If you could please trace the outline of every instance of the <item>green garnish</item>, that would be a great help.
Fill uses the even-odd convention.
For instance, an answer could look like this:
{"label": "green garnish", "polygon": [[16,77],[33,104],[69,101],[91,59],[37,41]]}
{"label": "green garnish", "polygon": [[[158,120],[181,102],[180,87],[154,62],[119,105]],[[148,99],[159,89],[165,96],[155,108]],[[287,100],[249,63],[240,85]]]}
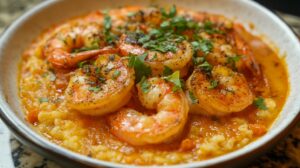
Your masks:
{"label": "green garnish", "polygon": [[139,82],[142,78],[143,76],[147,77],[152,74],[151,69],[151,68],[144,63],[144,61],[148,54],[146,53],[143,54],[138,56],[133,55],[129,56],[129,62],[128,66],[132,68],[134,68],[135,72],[136,80],[136,82]]}
{"label": "green garnish", "polygon": [[194,41],[191,43],[194,49],[194,51],[196,51],[200,50],[206,55],[212,51],[213,47],[213,45],[211,41],[207,39],[203,39],[199,41]]}
{"label": "green garnish", "polygon": [[173,72],[173,70],[167,66],[164,66],[163,75],[163,76],[167,76],[172,74]]}
{"label": "green garnish", "polygon": [[236,63],[240,60],[242,56],[236,55],[234,56],[228,56],[227,59],[227,64],[229,64],[234,70],[238,69],[236,67]]}
{"label": "green garnish", "polygon": [[213,23],[211,21],[207,21],[205,22],[204,23],[203,28],[205,32],[207,32],[209,34],[224,34],[224,32],[220,30],[216,29],[213,27]]}
{"label": "green garnish", "polygon": [[213,89],[217,87],[218,85],[218,81],[216,80],[211,80],[210,82],[210,86],[207,88],[212,89]]}
{"label": "green garnish", "polygon": [[260,97],[256,98],[253,102],[253,103],[258,109],[263,110],[267,110],[268,108],[266,106],[264,98]]}
{"label": "green garnish", "polygon": [[94,92],[98,92],[102,89],[101,88],[97,86],[95,87],[89,87],[88,90]]}
{"label": "green garnish", "polygon": [[176,6],[174,4],[170,9],[169,13],[168,14],[164,8],[161,8],[161,12],[163,17],[166,18],[171,18],[175,16],[177,12]]}
{"label": "green garnish", "polygon": [[198,99],[197,99],[192,91],[187,92],[189,93],[190,101],[191,99],[192,104],[194,104],[198,103]]}
{"label": "green garnish", "polygon": [[115,41],[117,37],[110,32],[112,31],[110,31],[112,27],[111,17],[106,13],[108,12],[105,12],[104,23],[103,22],[104,28],[104,35],[105,41],[109,44],[115,43],[113,42]]}
{"label": "green garnish", "polygon": [[200,63],[204,63],[205,59],[204,57],[197,57],[193,56],[192,59],[194,65],[197,65],[195,66],[202,64]]}
{"label": "green garnish", "polygon": [[120,76],[121,72],[122,71],[116,70],[113,72],[112,78],[113,76],[113,79],[115,79]]}
{"label": "green garnish", "polygon": [[143,92],[145,93],[149,92],[149,90],[151,86],[151,85],[147,80],[145,76],[144,75],[139,83],[140,86]]}
{"label": "green garnish", "polygon": [[162,30],[158,29],[154,29],[150,31],[149,34],[142,36],[144,37],[139,38],[138,43],[142,45],[145,48],[154,51],[158,51],[164,53],[169,52],[173,52],[174,54],[177,50],[177,45],[184,40],[184,37],[179,35],[177,35],[171,32],[166,32]]}
{"label": "green garnish", "polygon": [[49,102],[48,98],[44,97],[40,97],[42,98],[39,98],[39,101],[40,103]]}
{"label": "green garnish", "polygon": [[172,87],[173,92],[175,92],[182,89],[183,86],[182,85],[180,78],[180,72],[178,71],[176,71],[170,75],[166,77],[164,77],[164,79],[174,84],[173,89]]}
{"label": "green garnish", "polygon": [[206,61],[205,62],[197,66],[201,69],[201,70],[207,73],[210,73],[212,69],[212,65],[210,64]]}
{"label": "green garnish", "polygon": [[78,63],[78,67],[81,68],[86,64],[89,62],[85,60],[86,61],[82,61]]}

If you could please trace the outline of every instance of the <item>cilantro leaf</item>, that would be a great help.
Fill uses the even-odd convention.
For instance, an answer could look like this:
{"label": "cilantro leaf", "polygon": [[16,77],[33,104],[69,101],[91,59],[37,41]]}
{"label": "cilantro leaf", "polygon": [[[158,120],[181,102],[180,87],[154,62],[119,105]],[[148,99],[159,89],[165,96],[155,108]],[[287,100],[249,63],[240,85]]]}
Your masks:
{"label": "cilantro leaf", "polygon": [[121,72],[122,71],[116,70],[113,72],[113,77],[112,75],[113,79],[115,79],[120,76]]}
{"label": "cilantro leaf", "polygon": [[227,58],[227,62],[225,62],[229,65],[235,70],[237,69],[236,64],[241,58],[243,56],[236,55],[234,56],[228,56]]}
{"label": "cilantro leaf", "polygon": [[147,80],[145,76],[144,75],[139,83],[140,86],[143,92],[145,93],[149,92],[149,90],[151,86],[151,85]]}
{"label": "cilantro leaf", "polygon": [[95,87],[89,87],[88,90],[94,92],[98,92],[102,89],[101,88],[97,86]]}
{"label": "cilantro leaf", "polygon": [[258,109],[263,110],[267,110],[268,109],[263,98],[261,97],[259,97],[255,99],[253,103]]}
{"label": "cilantro leaf", "polygon": [[49,102],[48,98],[44,97],[40,97],[42,98],[39,98],[39,101],[40,103]]}
{"label": "cilantro leaf", "polygon": [[180,73],[179,71],[175,71],[175,72],[168,76],[164,77],[164,79],[174,84],[174,87],[171,89],[175,92],[182,89],[182,84],[180,78]]}
{"label": "cilantro leaf", "polygon": [[129,62],[128,66],[134,68],[135,72],[136,80],[136,82],[139,82],[142,78],[143,76],[147,77],[151,75],[152,71],[151,73],[151,68],[147,65],[144,63],[145,58],[147,57],[147,53],[145,53],[139,56],[137,56],[133,55],[129,56]]}
{"label": "cilantro leaf", "polygon": [[211,80],[210,82],[210,86],[207,88],[212,89],[213,89],[217,87],[219,83],[218,82],[217,80]]}
{"label": "cilantro leaf", "polygon": [[167,76],[172,74],[173,72],[173,70],[167,66],[164,66],[163,75],[163,76]]}
{"label": "cilantro leaf", "polygon": [[190,101],[191,99],[192,104],[194,104],[198,103],[199,100],[198,100],[192,91],[187,92],[189,93]]}
{"label": "cilantro leaf", "polygon": [[204,23],[203,28],[205,32],[207,32],[209,34],[224,34],[224,32],[220,30],[216,29],[213,27],[213,23],[211,21],[207,21],[205,22]]}
{"label": "cilantro leaf", "polygon": [[170,9],[169,13],[168,14],[164,8],[161,8],[161,12],[163,17],[166,18],[170,18],[174,17],[177,13],[177,10],[175,5],[173,5]]}
{"label": "cilantro leaf", "polygon": [[210,73],[212,69],[212,65],[210,64],[206,61],[205,62],[197,66],[201,69],[201,70],[207,73]]}

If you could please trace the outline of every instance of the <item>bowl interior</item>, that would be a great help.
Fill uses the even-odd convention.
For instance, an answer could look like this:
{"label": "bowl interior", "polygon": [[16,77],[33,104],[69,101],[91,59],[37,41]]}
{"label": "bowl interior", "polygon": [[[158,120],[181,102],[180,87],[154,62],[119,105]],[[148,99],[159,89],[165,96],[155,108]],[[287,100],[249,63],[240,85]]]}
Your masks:
{"label": "bowl interior", "polygon": [[[20,107],[20,102],[18,96],[17,77],[19,61],[22,53],[29,45],[42,31],[51,26],[72,17],[81,15],[94,10],[119,7],[125,5],[150,5],[154,4],[165,5],[175,4],[178,6],[198,11],[205,11],[224,15],[237,21],[243,23],[248,30],[255,34],[261,34],[278,47],[280,52],[281,57],[285,57],[288,69],[290,88],[289,96],[280,115],[269,131],[265,136],[250,144],[245,148],[210,160],[192,163],[188,166],[207,166],[229,160],[249,152],[268,142],[271,139],[285,129],[297,115],[300,105],[300,77],[297,73],[300,67],[300,49],[299,42],[295,36],[287,26],[276,16],[264,8],[252,1],[242,0],[238,1],[234,0],[220,0],[216,1],[204,0],[200,1],[196,0],[170,0],[166,1],[162,0],[147,0],[143,1],[129,0],[124,1],[118,0],[103,1],[95,0],[84,1],[80,0],[73,0],[71,4],[70,1],[47,1],[28,12],[11,25],[2,36],[0,42],[0,100],[2,111],[9,119],[11,123],[15,125],[29,138],[37,143],[41,144],[47,148],[55,149],[59,153],[94,166],[100,165],[115,166],[121,167],[121,165],[96,160],[71,152],[51,143],[47,140],[30,129],[30,125],[24,120],[24,115]],[[249,28],[249,23],[253,23],[255,27],[254,31]]]}

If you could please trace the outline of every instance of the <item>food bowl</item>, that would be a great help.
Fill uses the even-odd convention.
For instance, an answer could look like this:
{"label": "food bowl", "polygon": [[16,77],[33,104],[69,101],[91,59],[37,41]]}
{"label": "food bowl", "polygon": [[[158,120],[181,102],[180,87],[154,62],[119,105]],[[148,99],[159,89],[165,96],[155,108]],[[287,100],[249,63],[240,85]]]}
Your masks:
{"label": "food bowl", "polygon": [[101,9],[114,8],[125,5],[168,5],[172,4],[197,11],[205,11],[223,15],[243,24],[248,30],[254,34],[259,35],[276,50],[280,53],[279,55],[285,59],[288,71],[290,90],[288,97],[282,111],[268,132],[262,137],[242,148],[233,152],[208,160],[169,166],[167,167],[229,167],[241,165],[246,163],[268,148],[282,137],[287,134],[289,129],[298,121],[300,105],[300,77],[298,73],[300,66],[300,44],[297,38],[290,28],[279,18],[274,14],[265,8],[252,1],[244,0],[222,0],[214,1],[204,0],[200,1],[196,0],[187,0],[183,1],[175,0],[164,1],[154,0],[137,1],[131,0],[121,1],[115,0],[107,1],[91,0],[87,1],[77,0],[73,0],[72,3],[69,1],[46,1],[33,8],[18,19],[5,31],[0,40],[0,102],[2,111],[0,115],[3,120],[18,139],[38,152],[50,158],[67,167],[133,167],[130,165],[124,165],[93,159],[73,152],[59,146],[51,142],[33,130],[29,124],[25,121],[18,96],[17,77],[20,59],[22,53],[25,49],[42,31],[51,26],[73,17],[82,15],[94,10]]}

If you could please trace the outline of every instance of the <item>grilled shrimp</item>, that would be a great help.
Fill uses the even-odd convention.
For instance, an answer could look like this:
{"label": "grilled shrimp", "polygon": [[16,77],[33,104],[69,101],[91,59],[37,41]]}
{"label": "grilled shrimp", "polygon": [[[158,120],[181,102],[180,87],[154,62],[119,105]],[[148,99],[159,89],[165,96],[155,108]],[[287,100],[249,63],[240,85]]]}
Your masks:
{"label": "grilled shrimp", "polygon": [[84,60],[88,59],[99,54],[116,53],[118,50],[108,47],[99,49],[103,45],[100,38],[101,30],[100,24],[97,23],[81,24],[78,25],[66,27],[53,37],[47,41],[44,49],[43,54],[52,65],[57,68],[70,68],[76,66],[80,62]]}
{"label": "grilled shrimp", "polygon": [[169,141],[177,137],[182,131],[187,120],[188,112],[189,110],[188,101],[183,91],[172,92],[172,85],[161,78],[154,77],[146,80],[149,85],[148,91],[143,90],[142,85],[137,83],[138,96],[140,101],[142,105],[148,109],[156,109],[158,113],[151,115],[147,115],[140,112],[132,108],[123,108],[118,112],[109,117],[109,122],[111,126],[112,133],[119,138],[130,144],[135,145],[139,145],[156,144],[164,142]]}
{"label": "grilled shrimp", "polygon": [[157,51],[154,51],[148,50],[137,44],[131,44],[127,42],[130,41],[129,37],[125,35],[122,35],[120,39],[119,47],[120,51],[123,56],[130,55],[128,54],[140,55],[147,52],[147,56],[145,59],[145,63],[151,67],[153,75],[161,75],[165,67],[168,67],[174,71],[179,70],[181,71],[181,74],[185,74],[185,73],[192,58],[193,52],[192,46],[186,41],[184,41],[179,44],[175,53],[171,52],[167,52],[165,53]]}
{"label": "grilled shrimp", "polygon": [[134,85],[134,70],[128,67],[128,60],[127,60],[116,55],[100,55],[97,59],[93,65],[86,65],[76,71],[74,75],[71,78],[65,93],[66,101],[69,108],[84,114],[96,116],[97,115],[102,115],[107,113],[114,112],[127,103],[131,96],[130,91]]}
{"label": "grilled shrimp", "polygon": [[243,110],[253,102],[254,97],[251,91],[245,78],[241,73],[235,72],[228,68],[224,66],[214,66],[211,72],[211,75],[206,74],[199,69],[195,69],[191,76],[187,79],[186,85],[188,90],[187,93],[189,96],[191,112],[198,113],[206,115],[211,115],[220,116]]}

